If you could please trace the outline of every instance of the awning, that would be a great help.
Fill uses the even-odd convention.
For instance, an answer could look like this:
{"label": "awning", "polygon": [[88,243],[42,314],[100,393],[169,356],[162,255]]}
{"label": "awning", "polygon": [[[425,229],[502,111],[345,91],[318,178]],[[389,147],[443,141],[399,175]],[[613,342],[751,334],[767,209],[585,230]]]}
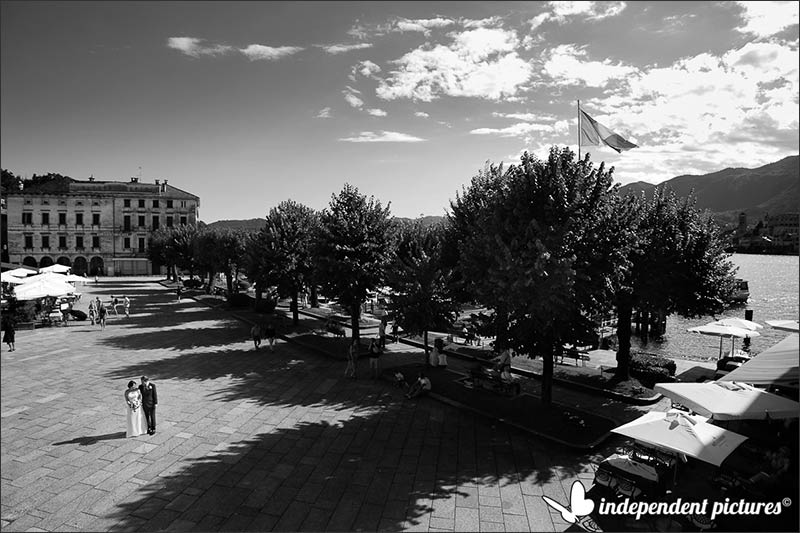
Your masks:
{"label": "awning", "polygon": [[726,381],[724,382],[689,383],[661,383],[656,385],[654,390],[699,414],[717,420],[800,418],[800,403],[756,388],[745,384]]}
{"label": "awning", "polygon": [[741,366],[722,377],[719,381],[733,381],[758,385],[791,385],[796,386],[800,380],[800,346],[798,333],[789,336],[775,345],[754,357]]}

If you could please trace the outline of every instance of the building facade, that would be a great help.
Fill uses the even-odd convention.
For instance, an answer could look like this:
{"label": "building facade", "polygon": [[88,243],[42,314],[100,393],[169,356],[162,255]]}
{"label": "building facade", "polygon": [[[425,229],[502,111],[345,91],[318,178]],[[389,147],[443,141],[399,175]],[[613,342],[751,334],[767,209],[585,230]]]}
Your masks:
{"label": "building facade", "polygon": [[80,275],[148,275],[161,273],[161,265],[153,264],[148,257],[148,239],[151,233],[161,227],[196,224],[198,219],[199,197],[167,184],[167,180],[141,184],[136,177],[127,182],[86,180],[82,181],[66,177],[59,178],[37,182],[25,180],[20,190],[4,190],[5,209],[4,248],[9,262],[39,268],[57,263],[72,267],[73,273]]}

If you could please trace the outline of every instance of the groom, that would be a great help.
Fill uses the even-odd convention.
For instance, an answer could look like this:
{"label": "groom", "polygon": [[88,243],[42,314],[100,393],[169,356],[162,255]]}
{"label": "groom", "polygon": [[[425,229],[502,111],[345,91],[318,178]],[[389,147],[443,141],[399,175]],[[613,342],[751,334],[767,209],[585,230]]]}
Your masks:
{"label": "groom", "polygon": [[147,423],[149,435],[154,435],[156,431],[156,407],[158,402],[156,388],[155,384],[151,383],[147,377],[143,375],[139,388],[142,398],[142,407]]}

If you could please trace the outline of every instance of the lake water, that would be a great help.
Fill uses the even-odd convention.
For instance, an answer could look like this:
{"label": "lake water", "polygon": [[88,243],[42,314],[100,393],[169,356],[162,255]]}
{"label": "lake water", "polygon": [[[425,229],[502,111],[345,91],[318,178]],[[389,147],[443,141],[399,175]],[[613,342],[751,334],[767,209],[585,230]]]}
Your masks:
{"label": "lake water", "polygon": [[[746,309],[753,309],[753,320],[763,325],[763,329],[758,330],[761,336],[751,339],[751,354],[758,354],[786,337],[790,333],[772,328],[766,324],[765,320],[798,320],[800,313],[798,303],[800,291],[800,256],[733,254],[730,261],[739,268],[736,276],[749,282],[750,298],[747,304],[730,308],[717,317],[708,316],[694,319],[685,319],[675,315],[668,317],[665,342],[651,342],[643,346],[635,336],[632,340],[632,348],[673,358],[682,358],[698,360],[717,359],[719,352],[719,338],[686,332],[688,328],[703,325],[715,320],[730,317],[745,318]],[[729,350],[731,342],[727,338],[723,342],[723,350]],[[742,339],[736,339],[736,347],[741,348]]]}

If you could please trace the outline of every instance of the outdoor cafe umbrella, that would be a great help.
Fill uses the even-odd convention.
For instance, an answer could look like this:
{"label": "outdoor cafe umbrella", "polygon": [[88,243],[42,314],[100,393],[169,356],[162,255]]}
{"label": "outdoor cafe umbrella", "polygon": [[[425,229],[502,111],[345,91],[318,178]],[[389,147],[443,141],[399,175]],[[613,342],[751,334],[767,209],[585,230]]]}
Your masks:
{"label": "outdoor cafe umbrella", "polygon": [[800,325],[797,320],[767,320],[766,323],[770,326],[775,329],[786,331],[795,332],[800,332]]}
{"label": "outdoor cafe umbrella", "polygon": [[0,273],[0,279],[3,283],[20,284],[24,283],[23,279],[10,275],[6,272]]}
{"label": "outdoor cafe umbrella", "polygon": [[23,278],[27,276],[36,274],[38,272],[35,270],[20,267],[12,270],[7,271],[3,274],[5,274],[20,278]]}
{"label": "outdoor cafe umbrella", "polygon": [[709,417],[715,420],[765,419],[769,418],[773,419],[796,418],[800,417],[800,403],[791,400],[742,383],[722,381],[699,383],[661,383],[655,385],[654,391],[659,393],[703,416]]}
{"label": "outdoor cafe umbrella", "polygon": [[727,318],[724,318],[714,322],[712,324],[725,326],[729,326],[736,327],[752,331],[763,329],[762,325],[752,321],[736,317],[731,317]]}
{"label": "outdoor cafe umbrella", "polygon": [[17,300],[33,300],[46,297],[56,297],[70,294],[75,292],[75,287],[66,282],[53,279],[44,279],[19,285],[15,289],[15,296]]}
{"label": "outdoor cafe umbrella", "polygon": [[705,422],[706,418],[674,410],[666,412],[651,411],[646,413],[639,418],[612,430],[613,432],[653,446],[689,456],[718,466],[748,437]]}
{"label": "outdoor cafe umbrella", "polygon": [[704,325],[691,328],[689,327],[688,332],[720,337],[720,345],[719,358],[722,358],[723,348],[723,338],[731,338],[731,351],[733,352],[734,341],[736,337],[743,338],[761,336],[758,332],[751,330],[738,327],[722,325],[714,323]]}
{"label": "outdoor cafe umbrella", "polygon": [[43,267],[39,269],[39,273],[51,272],[60,273],[65,273],[71,269],[71,267],[59,264],[54,264],[47,267]]}
{"label": "outdoor cafe umbrella", "polygon": [[800,360],[799,338],[798,334],[791,334],[781,341],[759,354],[736,369],[723,376],[719,381],[731,381],[742,382],[755,385],[796,385],[800,379],[799,359]]}

